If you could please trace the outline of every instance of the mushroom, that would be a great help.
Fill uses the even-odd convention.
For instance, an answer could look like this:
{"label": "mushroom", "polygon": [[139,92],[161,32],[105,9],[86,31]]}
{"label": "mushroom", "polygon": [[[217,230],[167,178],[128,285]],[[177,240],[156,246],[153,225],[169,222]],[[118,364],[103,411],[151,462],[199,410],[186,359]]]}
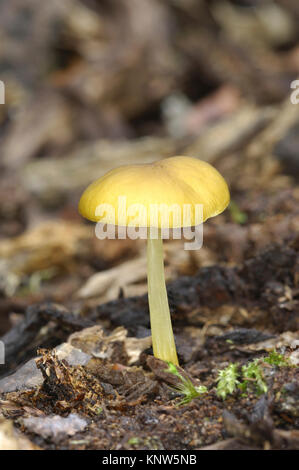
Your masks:
{"label": "mushroom", "polygon": [[[195,226],[204,221],[221,213],[227,207],[230,197],[226,182],[217,170],[208,163],[192,157],[177,156],[146,164],[126,165],[112,170],[94,182],[84,191],[79,204],[79,211],[82,216],[90,220],[113,226],[131,228],[142,227],[146,229],[147,240],[148,278],[148,295],[154,356],[177,365],[178,361],[171,321],[164,275],[163,244],[163,234],[165,229],[171,229]],[[198,221],[196,210],[197,205],[202,208],[202,220]],[[184,216],[186,207],[189,207],[188,218]],[[136,212],[140,214],[136,220]]]}

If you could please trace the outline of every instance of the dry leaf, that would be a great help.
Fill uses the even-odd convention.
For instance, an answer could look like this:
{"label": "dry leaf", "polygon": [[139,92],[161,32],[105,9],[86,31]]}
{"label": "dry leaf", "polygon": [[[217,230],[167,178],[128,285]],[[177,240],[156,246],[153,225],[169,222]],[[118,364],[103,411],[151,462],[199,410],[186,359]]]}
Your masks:
{"label": "dry leaf", "polygon": [[96,326],[88,328],[72,334],[69,338],[70,345],[80,349],[86,353],[94,356],[95,357],[111,361],[121,362],[121,357],[116,356],[122,353],[119,350],[118,344],[123,343],[124,351],[128,357],[128,363],[129,365],[137,361],[142,351],[143,351],[151,346],[151,337],[139,338],[127,337],[127,331],[124,327],[119,327],[112,331],[111,335],[105,336],[102,326],[97,325]]}
{"label": "dry leaf", "polygon": [[141,258],[128,261],[114,268],[101,272],[97,273],[90,277],[83,287],[78,291],[78,298],[100,297],[105,294],[105,300],[108,301],[116,298],[121,288],[124,289],[129,285],[140,282],[145,280],[147,275],[147,265],[146,258]]}

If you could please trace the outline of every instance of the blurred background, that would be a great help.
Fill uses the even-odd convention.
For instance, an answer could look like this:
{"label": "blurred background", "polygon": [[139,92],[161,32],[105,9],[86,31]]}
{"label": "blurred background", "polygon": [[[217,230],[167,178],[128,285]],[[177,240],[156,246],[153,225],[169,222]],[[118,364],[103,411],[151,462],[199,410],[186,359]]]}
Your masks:
{"label": "blurred background", "polygon": [[194,274],[201,268],[216,264],[239,265],[270,244],[287,242],[298,233],[299,106],[291,103],[291,82],[299,77],[299,1],[295,0],[55,0],[48,2],[33,0],[0,0],[0,79],[5,83],[5,105],[0,105],[0,329],[1,336],[20,322],[28,305],[49,300],[60,303],[77,315],[85,316],[102,302],[146,293],[145,243],[141,241],[97,241],[93,225],[82,219],[76,210],[80,194],[90,182],[115,166],[135,162],[143,163],[179,154],[201,158],[216,166],[229,183],[233,200],[228,211],[204,225],[204,248],[197,252],[183,251],[183,240],[165,243],[166,280]]}

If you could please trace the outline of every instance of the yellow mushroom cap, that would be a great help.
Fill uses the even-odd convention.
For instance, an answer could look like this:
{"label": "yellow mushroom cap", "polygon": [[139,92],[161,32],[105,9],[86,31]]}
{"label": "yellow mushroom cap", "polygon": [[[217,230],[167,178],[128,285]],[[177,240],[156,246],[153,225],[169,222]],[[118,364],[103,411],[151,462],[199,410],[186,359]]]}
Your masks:
{"label": "yellow mushroom cap", "polygon": [[[195,207],[202,205],[202,219],[199,223],[219,214],[227,208],[230,198],[228,187],[225,181],[218,171],[208,163],[195,158],[182,156],[176,156],[148,164],[125,165],[112,170],[88,186],[81,198],[79,204],[79,211],[82,216],[92,221],[123,226],[137,226],[167,228],[175,228],[198,225],[198,213]],[[164,220],[164,212],[165,208],[169,210],[169,221]],[[158,219],[155,216],[158,207]],[[185,209],[189,217],[184,216]],[[174,207],[177,211],[174,217]]]}

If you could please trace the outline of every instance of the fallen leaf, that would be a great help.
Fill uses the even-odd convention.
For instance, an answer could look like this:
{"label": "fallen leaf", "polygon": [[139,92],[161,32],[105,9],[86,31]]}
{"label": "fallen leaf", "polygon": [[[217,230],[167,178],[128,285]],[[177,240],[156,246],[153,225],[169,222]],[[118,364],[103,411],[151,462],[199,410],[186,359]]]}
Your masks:
{"label": "fallen leaf", "polygon": [[143,351],[151,346],[151,337],[139,338],[127,337],[128,331],[123,327],[119,327],[112,331],[112,333],[106,336],[101,326],[97,325],[92,327],[84,329],[71,335],[68,340],[69,344],[97,358],[108,360],[112,362],[122,362],[124,358],[122,352],[119,348],[119,343],[123,344],[124,351],[128,358],[128,364],[130,365],[138,360],[142,351]]}
{"label": "fallen leaf", "polygon": [[83,299],[96,296],[99,297],[105,295],[105,300],[111,300],[117,297],[120,289],[124,289],[129,285],[145,280],[147,275],[147,266],[146,257],[129,261],[106,271],[97,273],[90,277],[83,287],[78,291],[78,297]]}

